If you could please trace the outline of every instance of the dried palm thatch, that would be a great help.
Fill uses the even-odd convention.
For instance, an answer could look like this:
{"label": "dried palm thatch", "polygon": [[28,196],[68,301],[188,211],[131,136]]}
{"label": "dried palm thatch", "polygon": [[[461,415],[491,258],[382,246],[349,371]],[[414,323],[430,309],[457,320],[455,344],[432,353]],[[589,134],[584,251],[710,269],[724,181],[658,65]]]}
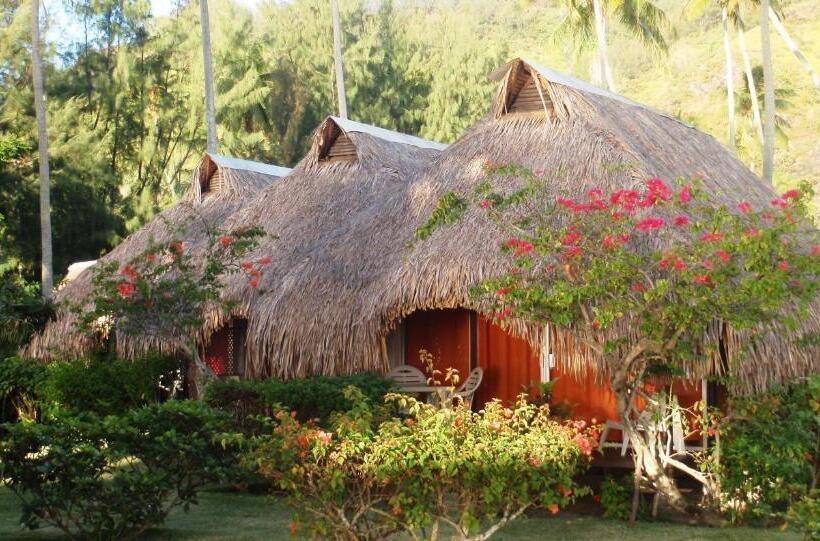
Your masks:
{"label": "dried palm thatch", "polygon": [[[132,234],[98,261],[105,262],[116,261],[124,263],[143,253],[151,242],[164,243],[179,239],[188,250],[207,241],[207,228],[219,228],[226,218],[238,210],[275,180],[288,174],[291,169],[207,153],[200,161],[192,176],[189,188],[180,201],[162,212],[140,229]],[[93,268],[89,266],[76,275],[57,292],[55,299],[58,307],[56,319],[48,324],[42,333],[35,336],[23,351],[24,355],[45,360],[83,355],[99,346],[97,338],[77,330],[77,316],[70,310],[70,306],[85,304],[92,291]],[[117,336],[118,353],[128,356],[151,348],[168,350],[168,344],[155,343],[148,337]]]}
{"label": "dried palm thatch", "polygon": [[[767,205],[776,194],[713,138],[673,118],[618,96],[565,76],[524,59],[514,59],[493,74],[501,82],[491,113],[467,131],[461,139],[444,151],[436,164],[412,183],[402,214],[409,223],[397,244],[409,239],[415,228],[426,220],[439,197],[450,191],[469,195],[483,177],[484,163],[519,163],[544,176],[556,195],[580,196],[595,186],[610,190],[634,186],[654,175],[669,180],[696,175],[703,176],[702,188],[718,203],[732,207],[743,199],[759,207]],[[427,241],[418,245],[383,290],[386,297],[379,302],[390,308],[382,316],[389,323],[417,309],[469,306],[468,286],[505,271],[505,260],[497,253],[502,234],[474,208],[457,225],[439,230]],[[738,373],[743,388],[761,388],[773,381],[817,372],[820,367],[820,349],[797,347],[781,326],[737,332],[716,321],[707,338],[723,345],[723,354],[716,350],[709,362],[687,367],[691,376],[719,373],[746,353],[751,359]],[[550,341],[554,355],[564,370],[577,373],[590,368],[603,368],[601,360],[577,342],[578,334],[550,329]],[[541,329],[518,320],[510,325],[514,332],[540,345]],[[820,307],[815,306],[810,316],[802,321],[803,333],[820,332]]]}
{"label": "dried palm thatch", "polygon": [[250,376],[294,377],[309,374],[347,373],[363,370],[377,370],[386,367],[381,344],[386,331],[380,314],[383,307],[377,300],[383,297],[384,278],[392,272],[393,259],[383,259],[382,252],[397,251],[395,244],[405,223],[400,213],[410,179],[427,169],[445,145],[330,116],[316,130],[310,151],[289,176],[268,188],[258,199],[228,220],[231,227],[238,228],[260,225],[277,238],[262,242],[252,257],[270,256],[272,260],[260,284],[260,292],[250,290],[242,276],[229,277],[224,295],[240,302],[232,314],[210,313],[205,335],[225,324],[231,316],[247,318],[246,371]]}

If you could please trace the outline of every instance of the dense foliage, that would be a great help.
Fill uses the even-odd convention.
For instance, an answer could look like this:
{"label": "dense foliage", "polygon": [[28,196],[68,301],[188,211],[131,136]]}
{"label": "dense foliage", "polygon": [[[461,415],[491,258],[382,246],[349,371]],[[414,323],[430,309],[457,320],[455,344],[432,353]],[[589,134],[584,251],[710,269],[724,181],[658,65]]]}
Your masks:
{"label": "dense foliage", "polygon": [[18,423],[8,426],[0,446],[0,466],[6,485],[21,499],[23,506],[22,524],[33,529],[44,523],[57,527],[73,538],[92,539],[130,539],[151,526],[161,523],[173,507],[195,505],[197,493],[203,486],[229,477],[237,463],[237,443],[230,433],[231,424],[228,416],[196,402],[174,401],[165,404],[135,409],[120,416],[61,416],[59,423]]}
{"label": "dense foliage", "polygon": [[[820,376],[814,376],[803,382],[777,388],[763,394],[732,399],[721,435],[722,488],[724,492],[724,505],[734,520],[779,518],[796,502],[807,496],[820,480]],[[802,503],[799,508],[807,507],[809,503]]]}
{"label": "dense foliage", "polygon": [[[509,236],[498,249],[507,261],[507,271],[472,288],[476,304],[502,322],[515,317],[536,324],[560,326],[573,334],[608,376],[633,454],[636,471],[674,507],[682,512],[687,506],[668,470],[671,466],[700,481],[715,500],[716,479],[685,464],[678,453],[669,453],[671,433],[662,424],[684,417],[675,403],[645,389],[644,380],[659,372],[678,376],[708,363],[721,346],[708,330],[717,321],[739,333],[777,322],[783,326],[783,334],[795,347],[816,340],[815,336],[801,334],[800,322],[820,292],[820,239],[808,216],[805,190],[791,189],[762,209],[742,200],[727,209],[699,188],[699,179],[679,179],[674,187],[657,177],[645,180],[642,187],[605,190],[595,187],[580,195],[559,193],[547,178],[515,164],[486,164],[486,178],[471,195],[445,194],[427,223],[416,231],[421,241],[465,214],[467,196],[500,232]],[[730,373],[737,376],[747,359],[739,355],[726,364]],[[749,332],[744,338],[751,346],[757,333]],[[644,414],[638,400],[647,405]]]}
{"label": "dense foliage", "polygon": [[47,376],[47,369],[45,365],[16,357],[0,358],[0,424],[15,421],[21,418],[37,418],[40,410],[40,393],[41,387]]}
{"label": "dense foliage", "polygon": [[413,539],[436,539],[447,530],[454,539],[485,539],[532,506],[539,506],[555,513],[586,491],[575,483],[576,475],[585,468],[597,437],[581,423],[560,424],[548,417],[548,408],[532,406],[521,400],[510,410],[493,401],[477,414],[463,407],[437,408],[396,394],[387,397],[407,409],[407,418],[384,418],[354,389],[349,387],[348,396],[356,402],[352,411],[334,417],[330,432],[309,423],[301,423],[284,411],[277,415],[280,424],[255,450],[254,461],[261,473],[270,477],[292,496],[300,517],[293,530],[304,527],[318,538],[351,539],[384,539],[399,531]]}
{"label": "dense foliage", "polygon": [[375,405],[383,403],[384,397],[392,388],[391,382],[378,375],[369,372],[347,376],[320,376],[287,380],[242,380],[222,379],[211,382],[206,389],[205,402],[210,406],[229,412],[244,431],[250,433],[256,433],[265,426],[257,421],[258,417],[271,417],[281,409],[295,412],[296,418],[303,422],[313,420],[321,426],[328,426],[331,413],[350,411],[354,404],[344,392],[347,387],[354,386],[361,392],[364,399]]}

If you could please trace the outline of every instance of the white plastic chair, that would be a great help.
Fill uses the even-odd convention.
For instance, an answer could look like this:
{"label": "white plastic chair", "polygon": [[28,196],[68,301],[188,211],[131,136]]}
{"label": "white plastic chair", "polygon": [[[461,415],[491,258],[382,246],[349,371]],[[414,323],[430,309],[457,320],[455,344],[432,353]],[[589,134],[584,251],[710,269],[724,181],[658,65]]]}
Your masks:
{"label": "white plastic chair", "polygon": [[400,388],[405,387],[422,386],[427,385],[427,379],[423,373],[419,369],[409,365],[400,365],[390,370],[387,375],[387,378],[393,380]]}
{"label": "white plastic chair", "polygon": [[483,369],[479,367],[475,367],[470,373],[466,381],[454,392],[454,397],[460,397],[464,402],[468,408],[472,408],[473,397],[477,389],[480,385],[483,379]]}

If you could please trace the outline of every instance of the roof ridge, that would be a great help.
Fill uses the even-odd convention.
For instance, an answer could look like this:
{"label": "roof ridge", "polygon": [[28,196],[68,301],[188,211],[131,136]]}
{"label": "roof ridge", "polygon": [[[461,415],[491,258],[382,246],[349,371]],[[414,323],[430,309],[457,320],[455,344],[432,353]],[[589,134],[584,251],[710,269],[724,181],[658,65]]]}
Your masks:
{"label": "roof ridge", "polygon": [[331,115],[327,118],[331,120],[343,131],[348,132],[364,133],[380,139],[396,143],[430,149],[439,150],[445,149],[448,145],[446,144],[391,130]]}
{"label": "roof ridge", "polygon": [[206,155],[210,157],[212,161],[221,167],[225,167],[230,169],[250,171],[271,176],[283,177],[290,173],[293,169],[277,165],[238,158],[217,153],[213,153],[207,152]]}

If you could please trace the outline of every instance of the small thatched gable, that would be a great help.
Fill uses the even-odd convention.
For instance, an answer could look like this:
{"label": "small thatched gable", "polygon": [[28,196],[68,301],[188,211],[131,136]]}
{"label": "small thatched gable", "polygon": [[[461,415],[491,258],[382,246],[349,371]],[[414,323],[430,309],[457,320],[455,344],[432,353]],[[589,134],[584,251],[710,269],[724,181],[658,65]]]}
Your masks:
{"label": "small thatched gable", "polygon": [[[150,242],[169,242],[173,239],[181,240],[187,250],[206,240],[205,227],[220,227],[225,220],[277,179],[288,174],[291,169],[206,153],[200,161],[192,176],[188,190],[181,201],[164,210],[148,223],[125,239],[107,254],[99,259],[103,262],[117,261],[124,263],[143,252]],[[46,359],[82,355],[97,346],[93,339],[76,331],[76,316],[68,310],[68,304],[79,305],[86,301],[92,287],[93,269],[90,265],[77,274],[56,293],[58,312],[56,320],[49,323],[43,333],[34,337],[23,353],[29,356]],[[163,344],[146,344],[143,340],[120,336],[117,347],[124,353],[141,350],[148,346],[163,347]]]}

